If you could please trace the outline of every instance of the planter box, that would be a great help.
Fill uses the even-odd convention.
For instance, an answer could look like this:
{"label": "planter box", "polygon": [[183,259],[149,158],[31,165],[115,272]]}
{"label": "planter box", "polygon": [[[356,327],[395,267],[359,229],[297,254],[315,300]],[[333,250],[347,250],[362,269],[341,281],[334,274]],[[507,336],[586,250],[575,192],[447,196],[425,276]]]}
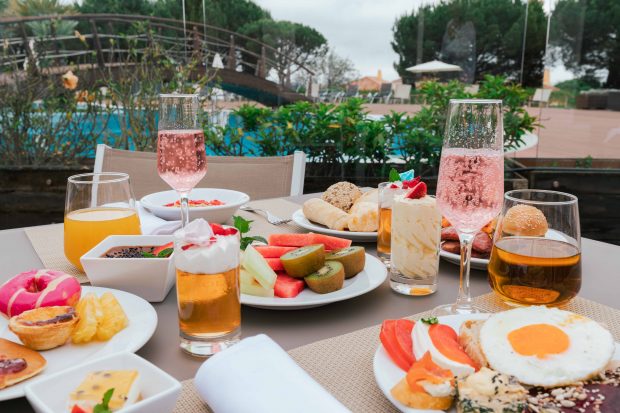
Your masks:
{"label": "planter box", "polygon": [[582,236],[613,244],[620,245],[620,184],[620,160],[592,160],[592,167],[584,168],[576,168],[575,164],[583,164],[583,159],[520,159],[514,165],[518,165],[517,172],[528,177],[530,188],[552,190],[570,193],[579,198],[579,206]]}
{"label": "planter box", "polygon": [[75,174],[92,171],[92,166],[85,166],[81,167],[0,167],[0,181],[2,185],[0,189],[0,229],[4,229],[39,225],[63,222],[66,185],[68,177]]}

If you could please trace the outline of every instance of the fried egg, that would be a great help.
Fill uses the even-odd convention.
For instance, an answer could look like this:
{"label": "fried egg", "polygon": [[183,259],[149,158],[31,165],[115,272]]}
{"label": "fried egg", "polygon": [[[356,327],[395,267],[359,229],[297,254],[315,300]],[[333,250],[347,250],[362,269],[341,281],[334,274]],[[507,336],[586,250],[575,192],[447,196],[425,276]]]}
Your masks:
{"label": "fried egg", "polygon": [[493,315],[483,323],[480,333],[480,342],[481,348],[491,368],[501,373],[514,376],[523,384],[550,387],[565,385],[589,378],[603,370],[613,356],[615,345],[611,333],[595,321],[568,311],[540,306],[532,306],[501,312]]}

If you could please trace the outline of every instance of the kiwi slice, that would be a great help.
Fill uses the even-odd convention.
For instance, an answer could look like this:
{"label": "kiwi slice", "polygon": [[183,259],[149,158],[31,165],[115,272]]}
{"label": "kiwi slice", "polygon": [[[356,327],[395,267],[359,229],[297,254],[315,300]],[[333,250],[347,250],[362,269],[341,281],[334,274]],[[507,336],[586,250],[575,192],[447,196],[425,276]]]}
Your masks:
{"label": "kiwi slice", "polygon": [[287,274],[292,277],[297,278],[302,278],[320,269],[324,264],[325,249],[323,244],[315,244],[296,249],[285,254],[280,257],[281,262]]}
{"label": "kiwi slice", "polygon": [[325,265],[317,271],[305,277],[304,279],[309,288],[313,291],[320,294],[325,294],[339,290],[343,287],[345,276],[344,267],[339,261],[325,261]]}
{"label": "kiwi slice", "polygon": [[325,260],[336,261],[340,262],[343,265],[345,273],[345,278],[348,279],[353,277],[363,270],[365,265],[365,251],[364,247],[356,246],[349,247],[332,251],[326,254]]}

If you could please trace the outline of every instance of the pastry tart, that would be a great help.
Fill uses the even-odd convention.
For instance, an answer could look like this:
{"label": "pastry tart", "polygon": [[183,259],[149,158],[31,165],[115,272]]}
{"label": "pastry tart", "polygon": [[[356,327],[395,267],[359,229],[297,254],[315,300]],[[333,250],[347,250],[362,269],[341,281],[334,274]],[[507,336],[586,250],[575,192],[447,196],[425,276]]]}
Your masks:
{"label": "pastry tart", "polygon": [[67,342],[79,318],[72,306],[52,306],[50,307],[42,307],[23,312],[18,316],[12,317],[9,322],[9,327],[11,331],[17,335],[26,347],[36,350],[46,350],[61,346]]}

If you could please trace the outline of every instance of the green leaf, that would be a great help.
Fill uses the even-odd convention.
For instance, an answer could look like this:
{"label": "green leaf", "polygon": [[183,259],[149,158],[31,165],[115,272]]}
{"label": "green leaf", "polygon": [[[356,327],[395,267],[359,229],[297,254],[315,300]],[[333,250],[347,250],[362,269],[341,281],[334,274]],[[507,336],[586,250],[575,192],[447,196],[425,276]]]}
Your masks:
{"label": "green leaf", "polygon": [[147,258],[155,258],[157,257],[153,254],[149,252],[143,251],[141,252],[142,256],[142,257]]}
{"label": "green leaf", "polygon": [[264,237],[260,236],[254,236],[250,237],[245,237],[241,238],[240,242],[240,246],[241,250],[245,250],[249,244],[250,245],[252,242],[257,241],[266,244],[268,244],[267,240]]}
{"label": "green leaf", "polygon": [[400,181],[400,176],[397,170],[393,168],[392,168],[389,173],[389,182],[391,182]]}
{"label": "green leaf", "polygon": [[111,388],[112,389],[109,389],[105,392],[103,397],[102,402],[94,406],[93,413],[112,413],[112,411],[109,407],[109,403],[111,399],[115,389]]}
{"label": "green leaf", "polygon": [[156,257],[165,258],[169,256],[173,253],[174,249],[172,248],[166,248],[158,253]]}
{"label": "green leaf", "polygon": [[233,226],[242,234],[249,232],[250,228],[250,226],[253,221],[244,219],[243,217],[239,216],[233,216]]}
{"label": "green leaf", "polygon": [[421,321],[427,324],[433,325],[434,324],[438,324],[439,322],[437,317],[430,317],[428,318],[421,318]]}

